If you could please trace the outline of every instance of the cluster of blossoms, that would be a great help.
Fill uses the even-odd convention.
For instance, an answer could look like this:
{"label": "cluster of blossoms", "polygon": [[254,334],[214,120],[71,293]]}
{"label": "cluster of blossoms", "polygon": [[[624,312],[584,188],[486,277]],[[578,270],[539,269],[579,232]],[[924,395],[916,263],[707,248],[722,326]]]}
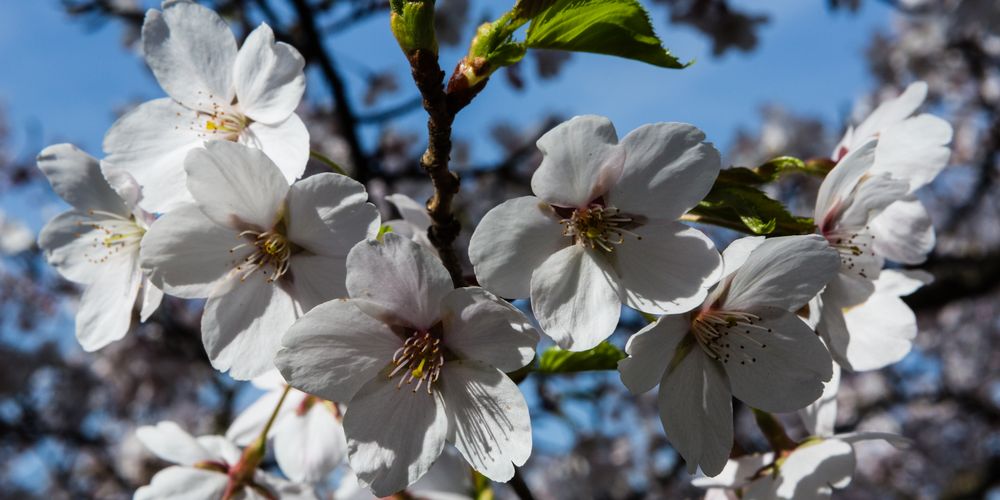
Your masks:
{"label": "cluster of blossoms", "polygon": [[[623,383],[636,394],[659,386],[659,409],[667,437],[706,487],[739,490],[745,499],[828,494],[851,479],[856,440],[897,436],[832,434],[839,369],[872,370],[897,361],[908,352],[917,328],[913,314],[900,299],[928,280],[918,272],[883,269],[886,261],[918,264],[935,244],[931,221],[913,191],[932,180],[948,161],[951,127],[932,115],[913,116],[927,90],[919,82],[847,134],[832,158],[837,162],[821,186],[816,205],[817,234],[736,239],[720,254],[707,235],[679,221],[710,192],[721,168],[720,154],[692,124],[660,123],[640,127],[620,140],[609,119],[583,115],[557,126],[537,141],[544,159],[530,182],[534,195],[509,200],[487,213],[472,235],[469,254],[480,287],[456,287],[426,234],[432,222],[422,206],[400,194],[387,197],[404,217],[383,224],[363,185],[341,174],[323,173],[300,179],[309,155],[309,135],[295,111],[304,92],[303,58],[262,24],[239,47],[224,21],[207,8],[181,0],[148,12],[141,34],[145,58],[168,97],[144,103],[115,123],[104,140],[105,158],[99,161],[69,145],[49,146],[39,157],[39,166],[72,209],[50,221],[38,239],[50,262],[64,277],[85,286],[77,317],[77,337],[86,351],[96,350],[128,334],[137,304],[142,322],[155,311],[164,295],[206,300],[201,328],[204,347],[213,367],[267,391],[220,436],[192,437],[171,422],[138,429],[139,439],[155,454],[176,465],[160,471],[136,498],[315,498],[312,485],[323,481],[346,459],[350,467],[337,498],[387,496],[406,489],[408,495],[460,498],[469,491],[460,458],[492,481],[509,481],[532,452],[531,424],[525,398],[507,374],[531,365],[540,336],[530,319],[504,299],[528,299],[539,329],[565,350],[580,351],[595,347],[615,332],[623,305],[657,318],[629,339],[619,369]],[[733,396],[760,411],[801,412],[813,436],[783,450],[733,459]],[[269,446],[286,480],[259,469]]]}

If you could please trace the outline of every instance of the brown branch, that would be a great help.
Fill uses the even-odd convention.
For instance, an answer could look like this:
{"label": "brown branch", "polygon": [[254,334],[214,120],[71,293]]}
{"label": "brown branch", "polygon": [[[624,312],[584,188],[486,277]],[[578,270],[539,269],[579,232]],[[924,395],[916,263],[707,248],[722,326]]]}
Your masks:
{"label": "brown branch", "polygon": [[456,287],[464,286],[460,260],[454,248],[454,242],[460,233],[461,225],[452,212],[452,202],[460,187],[460,179],[458,174],[449,170],[452,126],[456,114],[469,103],[485,84],[485,80],[475,86],[446,92],[444,88],[444,72],[439,65],[437,53],[418,49],[408,54],[412,75],[422,97],[422,104],[428,115],[428,146],[420,160],[420,165],[430,178],[435,191],[426,205],[433,222],[428,231],[428,237],[437,250]]}

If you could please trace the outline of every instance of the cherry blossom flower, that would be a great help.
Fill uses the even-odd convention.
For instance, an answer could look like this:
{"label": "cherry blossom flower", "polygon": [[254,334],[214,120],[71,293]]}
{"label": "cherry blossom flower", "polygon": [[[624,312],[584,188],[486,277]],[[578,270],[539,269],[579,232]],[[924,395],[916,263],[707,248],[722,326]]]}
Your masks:
{"label": "cherry blossom flower", "polygon": [[540,138],[537,145],[545,157],[530,181],[535,195],[511,199],[489,211],[473,233],[469,253],[480,283],[487,289],[506,298],[531,298],[532,309],[543,330],[564,349],[588,350],[607,338],[616,329],[622,304],[652,314],[675,314],[695,308],[705,297],[707,285],[718,280],[721,260],[711,240],[699,231],[675,221],[708,193],[720,169],[720,156],[701,131],[689,124],[659,123],[639,127],[619,142],[613,124],[605,117],[581,116],[560,124]]}
{"label": "cherry blossom flower", "polygon": [[383,223],[391,228],[393,232],[407,237],[429,249],[436,250],[428,237],[427,232],[432,224],[432,220],[425,207],[406,195],[400,194],[385,195],[386,200],[393,204],[400,214],[401,219],[393,219]]}
{"label": "cherry blossom flower", "polygon": [[[290,389],[283,402],[269,431],[269,435],[278,465],[287,477],[296,482],[313,484],[324,480],[343,460],[346,453],[346,442],[341,421],[341,410],[336,403],[323,400],[295,389]],[[226,433],[227,439],[241,446],[247,446],[256,439],[265,427],[286,388],[287,384],[276,370],[253,379],[253,386],[268,391],[244,410],[232,423]]]}
{"label": "cherry blossom flower", "polygon": [[[857,432],[833,435],[836,413],[836,394],[839,386],[840,370],[835,369],[833,378],[826,384],[822,396],[805,410],[800,411],[807,428],[813,435],[790,450],[783,450],[779,453],[752,454],[729,460],[720,474],[714,477],[700,477],[693,480],[692,485],[709,489],[714,497],[754,500],[798,499],[802,498],[817,499],[830,498],[834,489],[843,489],[851,482],[857,464],[855,444],[865,441],[883,440],[899,448],[907,446],[909,442],[906,438],[886,432]],[[731,491],[740,491],[738,497]]]}
{"label": "cherry blossom flower", "polygon": [[[870,224],[885,208],[906,196],[909,188],[905,181],[893,179],[888,173],[873,173],[877,142],[871,141],[852,150],[830,171],[820,188],[817,198],[815,216],[819,232],[840,255],[841,263],[840,270],[822,293],[810,305],[810,311],[820,311],[816,327],[837,362],[847,368],[854,369],[847,352],[852,342],[862,342],[845,326],[844,311],[863,303],[871,297],[885,262],[885,256],[878,251],[874,244],[877,239]],[[878,356],[885,353],[874,353],[870,356]],[[898,331],[888,336],[899,336]]]}
{"label": "cherry blossom flower", "polygon": [[35,238],[32,232],[24,224],[17,220],[8,216],[2,211],[0,211],[0,255],[14,255],[29,250],[34,243]]}
{"label": "cherry blossom flower", "polygon": [[124,337],[129,331],[134,307],[141,292],[140,320],[145,321],[159,307],[163,293],[145,277],[139,266],[140,244],[153,217],[137,206],[139,195],[138,187],[127,174],[114,174],[105,179],[97,160],[70,144],[58,144],[45,148],[38,157],[38,166],[47,177],[54,191],[73,207],[48,222],[39,235],[39,245],[45,252],[46,259],[64,278],[85,286],[76,319],[76,337],[85,351],[94,351]]}
{"label": "cherry blossom flower", "polygon": [[144,189],[142,207],[152,212],[166,212],[192,200],[186,189],[184,160],[188,151],[208,141],[221,140],[234,141],[262,150],[276,162],[288,184],[302,175],[309,155],[309,133],[295,112],[305,89],[304,60],[296,49],[275,39],[272,29],[264,23],[251,32],[239,50],[234,36],[223,19],[210,9],[186,0],[163,2],[163,11],[148,10],[142,29],[142,45],[145,58],[157,80],[169,97],[148,101],[120,118],[107,133],[104,142],[106,168],[130,172]]}
{"label": "cherry blossom flower", "polygon": [[932,281],[933,277],[926,272],[917,270],[901,271],[885,269],[873,283],[874,292],[864,303],[839,311],[834,303],[824,300],[822,295],[811,303],[814,307],[810,307],[811,321],[821,322],[820,329],[837,361],[855,371],[863,371],[879,369],[899,361],[910,352],[917,330],[916,318],[913,312],[901,298],[914,292],[922,286]]}
{"label": "cherry blossom flower", "polygon": [[644,393],[659,384],[659,409],[666,436],[688,464],[689,473],[699,467],[710,477],[721,473],[734,443],[731,396],[767,412],[790,412],[807,406],[823,392],[823,382],[830,379],[832,360],[820,340],[808,326],[794,314],[828,282],[838,267],[837,255],[822,238],[814,235],[772,238],[750,237],[734,241],[723,253],[724,277],[709,294],[701,308],[690,313],[663,316],[630,338],[625,349],[629,357],[619,363],[622,380],[632,393]]}
{"label": "cherry blossom flower", "polygon": [[156,474],[149,485],[139,488],[134,495],[135,500],[207,500],[230,499],[263,500],[279,498],[285,500],[304,500],[318,498],[309,486],[290,482],[258,469],[261,456],[243,452],[234,444],[221,436],[208,436],[192,437],[174,422],[164,421],[154,426],[140,427],[136,433],[139,440],[156,456],[175,465],[165,468]]}
{"label": "cherry blossom flower", "polygon": [[141,260],[151,279],[168,293],[185,298],[207,298],[202,323],[203,344],[214,367],[240,380],[249,379],[273,369],[272,358],[280,345],[280,335],[303,313],[321,302],[345,295],[345,259],[350,248],[357,242],[378,233],[379,217],[361,184],[340,174],[326,173],[315,175],[289,186],[278,168],[263,152],[233,142],[215,141],[190,152],[186,160],[187,185],[196,203],[169,212],[154,222],[142,244]]}
{"label": "cherry blossom flower", "polygon": [[872,250],[892,261],[909,264],[918,264],[923,262],[935,243],[934,229],[930,217],[922,203],[913,194],[916,190],[932,181],[947,166],[950,155],[949,145],[953,136],[952,127],[944,119],[928,114],[914,114],[923,103],[927,94],[927,83],[915,81],[900,96],[881,105],[856,128],[849,128],[834,154],[834,160],[840,160],[849,152],[862,146],[873,138],[879,138],[871,174],[885,174],[908,183],[908,192],[889,206],[868,224],[873,237]]}
{"label": "cherry blossom flower", "polygon": [[322,303],[297,321],[285,335],[275,363],[292,386],[325,399],[347,403],[343,424],[347,435],[349,464],[362,482],[380,497],[402,490],[423,476],[442,452],[445,442],[452,442],[473,467],[491,480],[506,481],[512,477],[515,465],[523,464],[531,452],[530,418],[524,397],[506,374],[530,363],[539,336],[519,310],[478,287],[454,289],[449,274],[433,252],[399,235],[387,233],[381,243],[371,240],[357,244],[347,257],[347,287],[350,298]]}

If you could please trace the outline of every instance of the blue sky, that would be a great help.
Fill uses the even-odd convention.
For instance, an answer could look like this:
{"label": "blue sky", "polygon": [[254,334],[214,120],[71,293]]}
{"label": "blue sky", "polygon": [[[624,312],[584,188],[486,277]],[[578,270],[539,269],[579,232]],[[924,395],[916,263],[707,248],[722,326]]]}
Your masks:
{"label": "blue sky", "polygon": [[[731,53],[719,59],[712,58],[708,41],[691,29],[667,25],[663,9],[652,7],[654,23],[665,44],[684,60],[695,58],[697,64],[683,71],[671,71],[607,56],[577,55],[556,82],[536,82],[531,65],[527,65],[528,92],[515,92],[500,77],[457,119],[456,128],[458,136],[473,140],[486,137],[489,125],[501,119],[527,127],[548,111],[566,115],[594,113],[610,116],[622,134],[641,124],[656,121],[687,121],[704,129],[710,139],[725,149],[738,126],[754,126],[760,105],[773,101],[797,112],[812,114],[838,124],[855,98],[870,86],[863,54],[873,29],[888,30],[890,10],[877,2],[866,2],[860,14],[829,13],[823,0],[776,0],[768,2],[735,2],[771,14],[771,21],[762,31],[759,49],[751,54]],[[0,58],[5,64],[0,76],[0,103],[5,109],[13,132],[15,152],[33,156],[40,147],[53,142],[70,141],[99,156],[101,137],[114,120],[115,112],[131,102],[163,96],[138,54],[121,47],[122,29],[116,22],[96,28],[64,15],[57,0],[0,2]],[[377,17],[327,42],[357,92],[363,67],[374,70],[393,69],[404,88],[397,101],[412,95],[406,65],[382,17]],[[470,14],[473,19],[500,14],[498,9],[478,1]],[[318,78],[310,79],[309,95],[325,99],[328,93]],[[441,64],[450,69],[464,49],[444,50]],[[424,117],[414,112],[401,125],[419,131]],[[496,152],[484,142],[475,159],[486,161]],[[378,131],[368,128],[363,134],[370,139]]]}

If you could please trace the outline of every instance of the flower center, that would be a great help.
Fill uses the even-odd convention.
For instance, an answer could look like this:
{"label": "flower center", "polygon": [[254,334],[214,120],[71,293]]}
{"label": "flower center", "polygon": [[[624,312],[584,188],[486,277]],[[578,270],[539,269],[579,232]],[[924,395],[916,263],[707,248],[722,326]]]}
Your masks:
{"label": "flower center", "polygon": [[824,232],[823,235],[828,242],[838,253],[840,257],[842,270],[855,273],[861,277],[867,279],[874,274],[872,267],[879,264],[874,261],[877,257],[873,249],[875,236],[868,231],[868,226],[865,230],[856,232],[834,231]]}
{"label": "flower center", "polygon": [[756,358],[745,351],[747,345],[761,349],[766,349],[766,344],[754,338],[752,334],[761,332],[770,334],[773,329],[758,325],[761,318],[751,313],[716,310],[703,310],[696,315],[691,324],[691,332],[703,350],[708,356],[725,364],[732,360],[733,353],[737,353],[736,359],[743,365],[756,362]]}
{"label": "flower center", "polygon": [[597,248],[609,253],[614,252],[614,245],[619,245],[623,243],[626,235],[632,236],[641,241],[641,236],[629,230],[638,225],[633,218],[620,212],[617,208],[604,206],[595,203],[586,208],[575,209],[569,217],[559,221],[564,227],[562,235],[573,237],[575,242],[582,244],[592,249]]}
{"label": "flower center", "polygon": [[103,211],[89,210],[88,215],[93,216],[100,216],[105,218],[91,222],[78,222],[78,226],[87,226],[103,233],[103,237],[95,237],[92,246],[94,253],[85,253],[84,257],[90,262],[96,264],[102,263],[123,251],[130,250],[138,246],[146,230],[138,224],[133,217],[127,218],[118,214]]}
{"label": "flower center", "polygon": [[415,333],[406,340],[403,346],[394,353],[392,362],[396,366],[389,375],[389,379],[402,372],[397,388],[401,388],[404,383],[409,384],[418,381],[412,391],[416,393],[425,384],[427,394],[432,394],[432,384],[438,380],[444,363],[444,352],[441,339],[435,336],[429,331]]}
{"label": "flower center", "polygon": [[244,281],[255,272],[259,270],[265,275],[267,283],[272,283],[285,274],[289,270],[290,259],[293,252],[293,244],[279,231],[275,229],[262,232],[248,230],[241,232],[240,236],[251,240],[231,249],[229,253],[233,253],[238,249],[252,245],[254,249],[244,260],[241,264],[236,267],[237,272],[243,273],[239,280]]}
{"label": "flower center", "polygon": [[249,118],[234,109],[228,109],[218,104],[213,103],[212,108],[213,112],[198,111],[199,119],[203,122],[199,130],[206,139],[221,139],[235,142],[239,140],[240,136],[251,122]]}

